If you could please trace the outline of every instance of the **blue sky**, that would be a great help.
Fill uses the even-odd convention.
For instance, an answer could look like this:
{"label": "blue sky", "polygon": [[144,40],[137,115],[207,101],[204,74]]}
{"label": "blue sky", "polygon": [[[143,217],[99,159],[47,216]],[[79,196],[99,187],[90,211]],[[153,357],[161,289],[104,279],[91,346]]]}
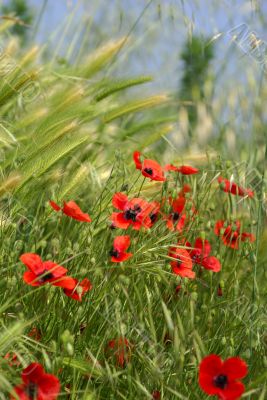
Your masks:
{"label": "blue sky", "polygon": [[[81,24],[88,24],[89,19],[91,26],[87,39],[88,45],[88,50],[101,42],[105,42],[110,39],[124,36],[131,32],[132,40],[128,44],[127,49],[120,54],[120,59],[113,73],[122,75],[141,74],[152,74],[156,80],[153,85],[148,86],[148,90],[153,89],[157,91],[169,91],[177,87],[182,69],[179,57],[184,41],[194,32],[205,37],[214,37],[220,35],[216,40],[216,58],[214,64],[215,73],[220,73],[221,65],[225,66],[223,73],[236,74],[236,79],[242,79],[242,71],[249,67],[253,61],[232,44],[229,30],[242,23],[246,23],[250,31],[255,31],[260,38],[267,41],[267,36],[257,10],[257,5],[261,6],[266,16],[267,6],[267,1],[249,0],[152,0],[99,0],[28,0],[35,10],[36,16],[40,14],[43,4],[47,4],[35,39],[40,43],[46,42],[49,37],[52,50],[56,48],[64,36],[63,44],[59,49],[59,54],[65,55],[64,51],[74,37]],[[64,30],[72,14],[75,13],[68,35],[64,35]],[[256,64],[255,68],[256,74],[258,66]]]}

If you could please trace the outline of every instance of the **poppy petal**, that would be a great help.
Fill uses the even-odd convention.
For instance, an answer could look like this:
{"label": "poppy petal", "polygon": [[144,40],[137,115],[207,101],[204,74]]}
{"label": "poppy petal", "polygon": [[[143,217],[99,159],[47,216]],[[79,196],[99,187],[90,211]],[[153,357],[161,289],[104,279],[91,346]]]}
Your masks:
{"label": "poppy petal", "polygon": [[229,380],[233,380],[240,379],[244,378],[247,374],[248,373],[248,369],[247,365],[244,360],[238,357],[232,357],[228,359],[223,363],[223,373],[224,373],[228,376]]}
{"label": "poppy petal", "polygon": [[185,197],[178,197],[178,198],[174,200],[173,199],[171,203],[173,210],[173,212],[176,212],[180,214],[184,208],[186,201]]}
{"label": "poppy petal", "polygon": [[73,201],[69,201],[68,203],[64,202],[64,205],[62,209],[62,212],[66,215],[72,218],[81,222],[91,222],[91,219],[89,215],[85,213],[83,213],[79,206]]}
{"label": "poppy petal", "polygon": [[81,286],[85,292],[86,292],[92,289],[93,285],[91,283],[89,279],[85,278],[80,282],[79,286]]}
{"label": "poppy petal", "polygon": [[132,257],[133,254],[131,253],[122,253],[117,257],[112,256],[111,259],[112,262],[117,262],[119,263],[125,261],[131,257]]}
{"label": "poppy petal", "polygon": [[140,230],[142,227],[143,225],[145,228],[149,228],[151,224],[151,221],[149,221],[149,224],[143,221],[142,223],[137,221],[136,221],[132,223],[132,228],[135,230]]}
{"label": "poppy petal", "polygon": [[164,170],[169,171],[174,171],[179,172],[179,168],[174,166],[175,165],[169,164],[168,164],[164,166]]}
{"label": "poppy petal", "polygon": [[123,193],[119,192],[114,194],[112,201],[113,206],[119,210],[121,210],[123,211],[128,201],[128,196]]}
{"label": "poppy petal", "polygon": [[49,203],[52,208],[57,212],[61,210],[61,207],[56,203],[50,200]]}
{"label": "poppy petal", "polygon": [[142,163],[140,159],[140,157],[141,153],[137,151],[134,151],[133,156],[134,161],[136,166],[136,170],[137,169],[141,170],[142,168]]}
{"label": "poppy petal", "polygon": [[211,354],[203,359],[200,364],[199,367],[199,373],[202,374],[210,375],[212,377],[219,375],[221,373],[223,365],[223,362],[219,356],[214,354]]}
{"label": "poppy petal", "polygon": [[46,399],[53,400],[57,399],[60,389],[60,384],[59,379],[55,376],[51,374],[44,374],[39,382],[38,387],[38,397],[41,399]]}
{"label": "poppy petal", "polygon": [[213,375],[204,373],[205,372],[201,372],[199,375],[199,385],[203,391],[210,395],[219,395],[221,392],[221,390],[214,385],[214,380],[213,382],[214,377]]}
{"label": "poppy petal", "polygon": [[[167,179],[164,177],[164,173],[162,168],[159,163],[158,164],[155,160],[145,159],[143,164],[142,173],[145,176],[152,179],[153,180],[160,181],[164,181]],[[152,171],[152,173],[145,172],[148,171]]]}
{"label": "poppy petal", "polygon": [[219,236],[221,235],[221,231],[224,227],[224,222],[226,221],[220,220],[218,221],[217,221],[215,225],[214,230],[215,235]]}
{"label": "poppy petal", "polygon": [[14,398],[11,394],[10,399],[13,400],[18,400],[16,399],[23,400],[29,400],[29,399],[28,395],[25,392],[25,384],[22,384],[15,387],[14,388],[14,392],[15,392],[17,396],[15,397]]}
{"label": "poppy petal", "polygon": [[248,197],[253,198],[254,196],[254,192],[252,190],[248,189],[247,189],[246,193]]}
{"label": "poppy petal", "polygon": [[200,250],[203,258],[208,256],[210,254],[211,250],[211,246],[208,240],[204,240],[199,237],[195,240],[195,248]]}
{"label": "poppy petal", "polygon": [[221,390],[220,391],[219,395],[222,400],[239,400],[245,390],[245,388],[242,382],[238,381],[234,382],[229,382],[229,383],[225,389]]}
{"label": "poppy petal", "polygon": [[114,249],[118,251],[119,252],[123,252],[128,249],[128,248],[130,245],[130,236],[128,235],[124,235],[126,236],[117,236],[114,240],[113,245]]}
{"label": "poppy petal", "polygon": [[42,261],[39,255],[32,253],[26,253],[20,256],[20,261],[30,269],[34,274],[38,275],[43,273],[44,271],[44,269]]}
{"label": "poppy petal", "polygon": [[123,213],[112,213],[111,218],[112,222],[115,227],[123,229],[127,229],[131,224],[131,221],[125,219]]}
{"label": "poppy petal", "polygon": [[206,258],[201,261],[201,264],[204,268],[208,270],[212,270],[214,272],[219,272],[221,270],[221,266],[220,262],[216,257],[212,256]]}
{"label": "poppy petal", "polygon": [[174,225],[172,221],[172,218],[171,218],[167,220],[166,224],[169,230],[173,231],[174,229]]}
{"label": "poppy petal", "polygon": [[51,261],[45,261],[43,264],[45,271],[50,272],[53,276],[53,278],[58,278],[66,274],[68,271],[67,269]]}
{"label": "poppy petal", "polygon": [[182,166],[178,168],[180,169],[178,169],[181,174],[186,175],[190,175],[195,174],[199,172],[199,169],[195,168],[191,166],[182,165]]}
{"label": "poppy petal", "polygon": [[194,279],[195,277],[195,272],[188,268],[184,268],[182,265],[178,267],[176,265],[172,265],[172,269],[173,273],[182,277],[191,278],[189,279]]}
{"label": "poppy petal", "polygon": [[184,194],[188,193],[192,190],[191,189],[190,185],[186,184],[184,184],[183,188],[180,190],[179,195],[180,196],[184,196]]}
{"label": "poppy petal", "polygon": [[30,382],[37,383],[42,377],[44,373],[44,370],[41,364],[37,363],[31,363],[29,366],[24,369],[21,375],[23,382],[27,384],[28,383]]}
{"label": "poppy petal", "polygon": [[248,239],[250,242],[254,242],[256,239],[255,235],[251,234],[252,233],[243,232],[241,235],[241,240],[244,241]]}
{"label": "poppy petal", "polygon": [[38,276],[34,274],[34,273],[30,271],[25,271],[23,275],[23,279],[26,284],[33,286],[41,286],[39,285],[43,284],[38,281]]}
{"label": "poppy petal", "polygon": [[70,290],[74,290],[77,284],[77,281],[74,279],[70,277],[66,276],[61,276],[61,277],[51,280],[50,279],[50,283],[54,286],[60,287],[64,289]]}
{"label": "poppy petal", "polygon": [[182,214],[182,215],[178,221],[176,225],[176,231],[180,232],[181,233],[185,225],[186,219],[186,214]]}

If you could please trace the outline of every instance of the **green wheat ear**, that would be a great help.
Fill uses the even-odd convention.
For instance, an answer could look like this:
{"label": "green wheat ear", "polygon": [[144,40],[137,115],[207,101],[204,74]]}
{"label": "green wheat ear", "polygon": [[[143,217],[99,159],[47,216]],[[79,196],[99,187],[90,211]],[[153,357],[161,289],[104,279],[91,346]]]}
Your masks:
{"label": "green wheat ear", "polygon": [[[4,122],[6,117],[8,123],[3,123],[0,135],[1,144],[5,152],[5,159],[1,166],[2,170],[2,177],[0,184],[2,194],[16,187],[16,191],[27,191],[27,185],[34,186],[36,190],[42,186],[40,178],[54,169],[64,168],[70,159],[78,154],[79,149],[91,148],[89,154],[97,154],[99,146],[103,141],[101,132],[103,127],[116,120],[165,104],[167,100],[166,96],[162,95],[153,96],[148,98],[124,102],[122,93],[134,86],[150,82],[152,78],[144,76],[124,79],[117,78],[115,82],[108,78],[102,79],[110,62],[113,62],[125,42],[125,37],[114,42],[110,42],[94,51],[75,68],[65,65],[63,69],[56,66],[48,67],[44,63],[37,73],[34,68],[41,49],[34,47],[20,56],[13,49],[12,60],[17,67],[9,74],[5,78],[4,84],[0,88],[0,103],[5,111],[2,115]],[[28,83],[33,81],[38,84],[40,92],[35,100],[24,105],[22,97],[18,103],[17,92],[21,94],[23,89]],[[74,167],[69,173],[74,179],[69,188],[61,189],[62,194],[67,195],[79,176],[79,181],[83,180],[83,175]],[[9,176],[19,176],[17,183]],[[20,107],[14,118],[8,120],[14,114],[17,107]],[[0,62],[0,69],[5,60],[1,57]],[[152,141],[160,138],[159,133]],[[94,75],[94,81],[87,81]],[[123,101],[118,102],[121,96]]]}

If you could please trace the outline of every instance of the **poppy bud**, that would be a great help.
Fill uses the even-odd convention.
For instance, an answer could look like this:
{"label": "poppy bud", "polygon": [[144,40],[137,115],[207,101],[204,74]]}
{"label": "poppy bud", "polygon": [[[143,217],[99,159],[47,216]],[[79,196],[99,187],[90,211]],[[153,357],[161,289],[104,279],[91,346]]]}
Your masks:
{"label": "poppy bud", "polygon": [[68,355],[72,356],[74,353],[74,349],[71,343],[67,343],[66,348],[66,352],[67,350]]}
{"label": "poppy bud", "polygon": [[74,243],[73,247],[73,251],[76,252],[78,252],[80,247],[79,243],[77,242],[75,243]]}
{"label": "poppy bud", "polygon": [[246,349],[246,351],[242,354],[244,354],[244,358],[249,359],[251,358],[251,353],[250,349]]}
{"label": "poppy bud", "polygon": [[213,202],[209,204],[209,209],[212,211],[216,210],[214,209],[216,208],[214,203]]}
{"label": "poppy bud", "polygon": [[196,292],[192,292],[191,295],[192,300],[196,301],[198,297],[198,293]]}
{"label": "poppy bud", "polygon": [[224,295],[223,294],[222,288],[219,284],[217,291],[217,295],[220,297]]}
{"label": "poppy bud", "polygon": [[212,228],[212,224],[211,221],[208,221],[206,225],[207,230],[208,229],[211,229]]}
{"label": "poppy bud", "polygon": [[120,191],[128,191],[129,185],[127,184],[123,184]]}
{"label": "poppy bud", "polygon": [[182,286],[181,285],[177,285],[175,289],[176,294],[178,294],[182,288]]}
{"label": "poppy bud", "polygon": [[86,329],[87,325],[86,323],[82,323],[79,328],[80,333],[84,333],[82,332]]}
{"label": "poppy bud", "polygon": [[46,240],[42,240],[37,243],[37,248],[45,248],[47,245],[47,241]]}
{"label": "poppy bud", "polygon": [[51,241],[51,243],[52,247],[56,249],[57,250],[59,250],[60,246],[60,242],[59,239],[55,238],[54,237]]}
{"label": "poppy bud", "polygon": [[156,390],[155,389],[152,393],[152,396],[153,400],[159,400],[161,399],[161,395],[160,391]]}
{"label": "poppy bud", "polygon": [[56,353],[57,349],[57,342],[54,340],[53,339],[50,343],[51,349],[52,352]]}
{"label": "poppy bud", "polygon": [[205,240],[206,235],[204,231],[201,231],[199,235],[199,237],[203,240]]}
{"label": "poppy bud", "polygon": [[24,242],[20,240],[17,240],[14,245],[14,246],[17,251],[21,251],[22,250],[24,246]]}
{"label": "poppy bud", "polygon": [[65,251],[67,255],[72,255],[73,253],[73,251],[71,247],[66,247]]}
{"label": "poppy bud", "polygon": [[177,194],[176,190],[173,190],[171,196],[174,200],[175,198],[176,200]]}

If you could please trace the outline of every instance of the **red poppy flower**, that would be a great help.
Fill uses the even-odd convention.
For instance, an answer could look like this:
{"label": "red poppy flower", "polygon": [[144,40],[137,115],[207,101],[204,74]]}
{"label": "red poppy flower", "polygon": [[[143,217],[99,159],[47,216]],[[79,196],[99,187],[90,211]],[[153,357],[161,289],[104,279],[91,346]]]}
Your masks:
{"label": "red poppy flower", "polygon": [[231,181],[220,176],[218,179],[218,183],[220,184],[220,187],[224,192],[233,194],[234,195],[243,196],[241,197],[247,196],[251,198],[254,196],[254,192],[252,190],[243,188],[239,186],[235,183]]}
{"label": "red poppy flower", "polygon": [[193,266],[191,257],[187,250],[177,247],[171,247],[169,251],[169,257],[171,257],[175,259],[176,260],[171,261],[170,263],[172,267],[172,271],[177,275],[184,277],[191,278],[191,279],[195,278],[195,273],[196,272],[192,271]]}
{"label": "red poppy flower", "polygon": [[179,294],[180,290],[181,292],[182,286],[183,285],[177,285],[175,288],[175,293],[178,294]]}
{"label": "red poppy flower", "polygon": [[126,253],[126,250],[129,248],[130,244],[130,236],[126,235],[128,236],[117,236],[114,240],[113,244],[113,248],[110,252],[112,262],[121,262],[125,261],[133,255],[132,253]]}
{"label": "red poppy flower", "polygon": [[19,385],[14,388],[17,397],[11,396],[11,399],[14,400],[18,398],[22,400],[53,400],[57,399],[60,389],[60,383],[57,377],[51,374],[47,374],[43,369],[42,365],[37,363],[33,363],[23,370],[21,377],[23,382]]}
{"label": "red poppy flower", "polygon": [[241,359],[237,357],[233,357],[224,361],[218,356],[213,354],[204,358],[200,364],[199,369],[199,384],[203,391],[209,395],[215,395],[222,400],[236,400],[240,398],[246,388],[240,380],[246,376],[248,372],[246,363]]}
{"label": "red poppy flower", "polygon": [[220,220],[216,222],[215,226],[214,231],[216,235],[221,237],[223,242],[225,245],[234,249],[238,249],[240,241],[244,242],[244,241],[248,240],[253,243],[256,239],[254,235],[250,233],[244,232],[240,233],[241,225],[239,220],[238,220],[231,224],[227,225],[227,222],[223,221],[224,220]]}
{"label": "red poppy flower", "polygon": [[157,221],[160,213],[160,203],[156,202],[158,201],[154,201],[150,203],[151,209],[149,216],[150,220],[150,225],[149,227],[153,226]]}
{"label": "red poppy flower", "polygon": [[28,336],[33,338],[36,341],[40,341],[42,337],[41,330],[36,327],[32,327],[28,334]]}
{"label": "red poppy flower", "polygon": [[120,366],[121,367],[125,367],[126,364],[129,363],[131,356],[131,350],[132,346],[131,345],[126,338],[122,337],[118,337],[120,338],[110,340],[107,345],[106,349],[105,350],[107,356],[111,357],[115,357],[116,361],[116,364]]}
{"label": "red poppy flower", "polygon": [[161,399],[161,395],[160,391],[156,390],[155,389],[152,393],[152,396],[153,400],[159,400]]}
{"label": "red poppy flower", "polygon": [[[210,256],[211,250],[211,246],[208,240],[204,240],[200,238],[195,239],[195,244],[194,248],[189,249],[188,251],[192,259],[193,263],[198,264],[202,266],[206,269],[208,270],[212,270],[214,272],[219,272],[221,269],[221,265],[219,261],[216,257],[212,256]],[[190,243],[186,242],[188,247],[192,247]]]}
{"label": "red poppy flower", "polygon": [[136,230],[140,230],[141,227],[149,228],[151,225],[151,221],[149,215],[153,210],[154,206],[146,201],[140,198],[134,198],[129,200],[126,194],[119,192],[114,194],[112,201],[113,206],[123,212],[116,212],[111,214],[112,225],[118,228],[127,229],[130,225]]}
{"label": "red poppy flower", "polygon": [[143,163],[140,159],[141,153],[137,151],[136,150],[133,154],[133,158],[137,169],[141,170],[142,175],[152,180],[159,181],[165,181],[166,179],[164,176],[164,172],[162,167],[155,161],[154,160],[146,159],[144,159]]}
{"label": "red poppy flower", "polygon": [[32,286],[40,286],[45,284],[50,283],[55,286],[59,286],[65,288],[72,287],[73,283],[73,279],[66,276],[67,269],[51,261],[47,261],[43,262],[40,257],[36,254],[32,253],[25,253],[19,258],[22,262],[29,270],[25,272],[23,276],[24,282]]}
{"label": "red poppy flower", "polygon": [[171,164],[167,164],[164,168],[167,171],[173,171],[178,172],[184,175],[190,175],[195,174],[199,172],[199,169],[195,168],[191,166],[189,166],[183,165],[179,167],[175,167],[175,166]]}
{"label": "red poppy flower", "polygon": [[83,295],[87,292],[92,289],[92,285],[90,281],[86,278],[80,282],[76,279],[73,279],[73,287],[71,288],[64,288],[64,292],[67,296],[72,298],[73,299],[81,302],[82,300]]}
{"label": "red poppy flower", "polygon": [[188,194],[191,190],[191,186],[187,184],[184,184],[182,188],[179,193],[180,198],[181,197],[184,197],[187,192]]}
{"label": "red poppy flower", "polygon": [[169,202],[172,208],[172,211],[167,218],[167,226],[171,231],[175,230],[181,233],[183,229],[186,221],[186,216],[185,212],[183,212],[185,205],[186,201],[185,197],[180,196],[175,199],[169,198]]}
{"label": "red poppy flower", "polygon": [[61,210],[64,214],[76,220],[83,222],[91,222],[91,219],[89,215],[85,213],[83,213],[79,206],[73,201],[65,202],[64,201],[62,209],[59,205],[52,201],[49,202],[52,208],[57,212]]}

